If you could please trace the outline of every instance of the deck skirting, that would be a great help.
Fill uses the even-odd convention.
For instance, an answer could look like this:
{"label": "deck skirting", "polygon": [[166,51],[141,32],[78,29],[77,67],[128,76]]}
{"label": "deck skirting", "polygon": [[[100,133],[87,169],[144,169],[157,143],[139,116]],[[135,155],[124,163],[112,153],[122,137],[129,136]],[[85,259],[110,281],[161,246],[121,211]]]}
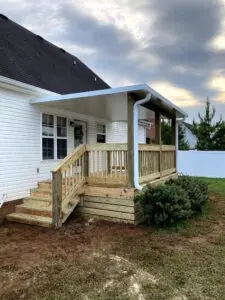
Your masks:
{"label": "deck skirting", "polygon": [[[143,216],[140,204],[134,201],[134,197],[139,192],[132,188],[128,189],[118,188],[120,187],[114,188],[104,188],[100,186],[87,186],[81,199],[78,209],[79,214],[84,218],[88,219],[92,218],[98,220],[107,220],[115,222],[119,222],[128,223],[132,224],[137,225],[143,221]],[[172,178],[176,178],[177,174],[175,173],[155,180],[149,183],[155,185],[164,183],[168,180]]]}

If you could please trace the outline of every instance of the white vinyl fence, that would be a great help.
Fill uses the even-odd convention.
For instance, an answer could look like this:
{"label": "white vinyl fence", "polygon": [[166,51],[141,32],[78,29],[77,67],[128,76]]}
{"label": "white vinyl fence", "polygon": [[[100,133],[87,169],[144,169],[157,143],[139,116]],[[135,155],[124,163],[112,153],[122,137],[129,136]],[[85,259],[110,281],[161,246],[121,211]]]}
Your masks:
{"label": "white vinyl fence", "polygon": [[178,172],[186,175],[195,176],[210,177],[221,178],[225,178],[225,151],[177,151],[177,164]]}

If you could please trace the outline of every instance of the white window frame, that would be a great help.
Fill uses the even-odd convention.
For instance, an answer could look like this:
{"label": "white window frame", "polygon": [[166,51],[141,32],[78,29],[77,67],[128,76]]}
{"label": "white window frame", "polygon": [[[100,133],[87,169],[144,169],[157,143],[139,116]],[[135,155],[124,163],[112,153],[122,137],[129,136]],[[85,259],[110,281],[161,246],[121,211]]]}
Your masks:
{"label": "white window frame", "polygon": [[[45,162],[48,161],[59,160],[63,160],[57,158],[57,140],[59,139],[63,139],[67,140],[67,156],[68,154],[68,118],[64,116],[61,116],[57,115],[47,112],[42,112],[41,115],[41,136],[40,140],[41,144],[41,161]],[[52,138],[54,141],[54,158],[52,159],[43,159],[43,148],[42,146],[43,138]],[[42,131],[42,127],[43,117],[44,114],[53,116],[54,126],[54,131],[53,129],[54,135],[52,136],[44,136]],[[67,127],[66,132],[66,137],[58,137],[57,134],[57,117],[65,118],[66,120],[66,125]]]}
{"label": "white window frame", "polygon": [[[101,123],[97,123],[96,126],[96,142],[99,143],[97,140],[98,140],[97,137],[98,139],[98,135],[104,135],[105,137],[105,142],[106,144],[106,124]],[[99,132],[98,131],[98,125],[103,126],[105,127],[105,133]]]}

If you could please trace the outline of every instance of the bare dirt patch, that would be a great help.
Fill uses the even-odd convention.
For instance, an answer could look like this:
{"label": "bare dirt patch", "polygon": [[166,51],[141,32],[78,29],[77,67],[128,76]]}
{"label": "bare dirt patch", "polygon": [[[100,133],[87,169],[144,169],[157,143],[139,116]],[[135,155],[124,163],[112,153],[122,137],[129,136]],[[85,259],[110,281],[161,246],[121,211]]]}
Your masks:
{"label": "bare dirt patch", "polygon": [[13,223],[6,223],[0,226],[0,300],[19,299],[31,300],[80,299],[88,300],[97,299],[133,299],[137,300],[154,299],[188,300],[193,299],[224,299],[225,289],[225,281],[224,277],[225,267],[225,240],[224,236],[225,224],[225,197],[213,195],[213,199],[207,217],[192,220],[189,225],[178,230],[158,230],[142,227],[104,222],[89,223],[79,220],[76,216],[72,216],[60,230],[56,231],[52,229],[36,227]]}

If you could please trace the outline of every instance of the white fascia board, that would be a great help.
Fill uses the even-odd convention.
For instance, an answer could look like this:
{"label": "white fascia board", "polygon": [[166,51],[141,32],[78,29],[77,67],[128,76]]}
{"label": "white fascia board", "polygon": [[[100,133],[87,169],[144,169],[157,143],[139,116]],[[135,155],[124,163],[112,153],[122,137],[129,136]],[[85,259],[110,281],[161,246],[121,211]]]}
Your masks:
{"label": "white fascia board", "polygon": [[148,86],[146,85],[135,85],[133,86],[129,86],[113,88],[105,89],[101,90],[97,90],[85,92],[75,93],[62,95],[42,97],[42,98],[32,100],[31,103],[39,103],[37,104],[48,102],[67,100],[77,99],[90,97],[97,96],[109,95],[123,93],[143,91],[144,92],[148,92]]}
{"label": "white fascia board", "polygon": [[56,93],[52,92],[48,90],[42,89],[29,84],[24,83],[10,78],[5,77],[0,75],[0,87],[1,87],[24,93],[29,94],[33,94],[38,96],[51,95],[59,95]]}

